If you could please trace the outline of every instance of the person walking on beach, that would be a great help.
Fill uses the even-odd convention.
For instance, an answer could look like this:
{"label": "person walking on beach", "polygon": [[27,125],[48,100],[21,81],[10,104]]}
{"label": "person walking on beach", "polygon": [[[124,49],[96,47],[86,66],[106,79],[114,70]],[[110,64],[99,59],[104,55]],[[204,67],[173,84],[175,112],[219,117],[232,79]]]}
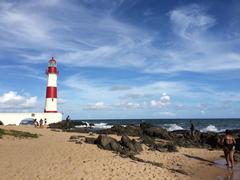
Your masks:
{"label": "person walking on beach", "polygon": [[35,129],[37,126],[37,119],[34,119],[33,122]]}
{"label": "person walking on beach", "polygon": [[190,122],[190,134],[193,139],[195,135],[195,126],[193,122],[192,121],[191,119]]}
{"label": "person walking on beach", "polygon": [[228,130],[225,131],[225,136],[221,139],[221,143],[223,146],[224,153],[227,165],[227,167],[232,168],[234,167],[234,154],[236,142],[235,139],[232,134],[232,131]]}
{"label": "person walking on beach", "polygon": [[43,126],[43,119],[40,119],[39,124],[40,122],[40,128],[44,127]]}
{"label": "person walking on beach", "polygon": [[70,117],[69,114],[66,118],[66,129],[70,129]]}

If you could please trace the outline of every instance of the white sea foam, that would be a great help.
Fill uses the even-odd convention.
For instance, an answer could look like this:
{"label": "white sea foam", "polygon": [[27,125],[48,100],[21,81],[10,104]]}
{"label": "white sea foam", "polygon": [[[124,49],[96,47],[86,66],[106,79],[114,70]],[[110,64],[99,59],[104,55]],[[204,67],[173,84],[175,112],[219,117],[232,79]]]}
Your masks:
{"label": "white sea foam", "polygon": [[99,124],[94,124],[93,128],[104,129],[110,128],[114,125],[107,125],[107,123],[97,123]]}
{"label": "white sea foam", "polygon": [[[91,126],[92,128],[101,129],[105,129],[110,128],[114,125],[107,125],[107,123],[97,123],[95,124],[94,122],[94,126]],[[82,121],[82,122],[87,124],[85,125],[79,125],[75,126],[76,128],[89,127],[90,127],[90,125],[88,122]]]}
{"label": "white sea foam", "polygon": [[215,126],[211,124],[207,126],[207,127],[200,130],[202,132],[221,132],[226,130],[224,129],[219,129]]}
{"label": "white sea foam", "polygon": [[169,131],[179,130],[183,130],[184,129],[180,126],[176,124],[164,124],[165,128]]}

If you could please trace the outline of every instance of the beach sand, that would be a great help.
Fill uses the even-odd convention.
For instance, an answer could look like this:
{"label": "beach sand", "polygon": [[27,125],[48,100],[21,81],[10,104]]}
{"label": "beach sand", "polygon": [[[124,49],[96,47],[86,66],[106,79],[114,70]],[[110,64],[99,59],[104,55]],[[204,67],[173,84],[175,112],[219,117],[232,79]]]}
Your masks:
{"label": "beach sand", "polygon": [[[77,144],[68,141],[71,135],[81,135],[86,136],[87,134],[60,132],[51,131],[50,129],[42,129],[29,126],[0,126],[0,128],[18,130],[41,134],[40,138],[34,139],[19,139],[5,135],[0,141],[0,160],[1,158],[0,169],[1,179],[6,180],[29,180],[40,179],[45,180],[49,179],[53,180],[68,179],[74,180],[81,179],[91,179],[95,180],[108,179],[117,179],[121,180],[130,179],[146,179],[174,180],[203,179],[205,180],[218,179],[217,177],[221,175],[226,175],[226,170],[213,165],[212,161],[219,159],[223,152],[221,151],[210,151],[205,149],[185,148],[179,148],[179,152],[173,153],[166,153],[155,151],[148,151],[146,146],[144,146],[144,151],[136,157],[155,162],[163,163],[163,167],[157,167],[150,164],[138,162],[132,160],[128,158],[122,158],[118,155],[106,150],[99,149],[96,145],[88,144]],[[188,173],[188,176],[171,170],[172,169],[182,170]]]}

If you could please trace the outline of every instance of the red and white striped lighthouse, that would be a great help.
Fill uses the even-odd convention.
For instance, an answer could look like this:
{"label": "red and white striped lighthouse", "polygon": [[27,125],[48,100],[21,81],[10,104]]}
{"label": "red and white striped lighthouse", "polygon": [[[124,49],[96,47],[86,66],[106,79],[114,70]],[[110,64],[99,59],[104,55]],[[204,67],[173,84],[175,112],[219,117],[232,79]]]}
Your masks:
{"label": "red and white striped lighthouse", "polygon": [[47,86],[46,93],[46,99],[44,111],[46,113],[57,113],[57,80],[58,72],[56,64],[56,61],[53,56],[52,59],[49,60],[48,64],[48,68],[46,72],[46,73],[48,76]]}

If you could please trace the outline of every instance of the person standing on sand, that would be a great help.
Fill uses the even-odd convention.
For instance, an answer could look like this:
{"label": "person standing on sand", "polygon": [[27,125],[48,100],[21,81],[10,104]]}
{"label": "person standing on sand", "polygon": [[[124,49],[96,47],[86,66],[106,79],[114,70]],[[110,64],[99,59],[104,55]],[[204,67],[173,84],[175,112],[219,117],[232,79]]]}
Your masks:
{"label": "person standing on sand", "polygon": [[37,119],[34,119],[33,122],[35,129],[37,126]]}
{"label": "person standing on sand", "polygon": [[192,121],[191,119],[190,122],[190,134],[193,139],[195,135],[195,126],[193,122]]}
{"label": "person standing on sand", "polygon": [[234,155],[236,142],[234,137],[232,135],[232,131],[228,130],[225,131],[225,136],[221,139],[221,143],[223,146],[224,153],[227,165],[227,167],[232,168],[234,167]]}
{"label": "person standing on sand", "polygon": [[44,127],[43,126],[43,119],[40,119],[39,123],[40,121],[40,128]]}
{"label": "person standing on sand", "polygon": [[70,129],[70,117],[69,114],[66,118],[66,129]]}

